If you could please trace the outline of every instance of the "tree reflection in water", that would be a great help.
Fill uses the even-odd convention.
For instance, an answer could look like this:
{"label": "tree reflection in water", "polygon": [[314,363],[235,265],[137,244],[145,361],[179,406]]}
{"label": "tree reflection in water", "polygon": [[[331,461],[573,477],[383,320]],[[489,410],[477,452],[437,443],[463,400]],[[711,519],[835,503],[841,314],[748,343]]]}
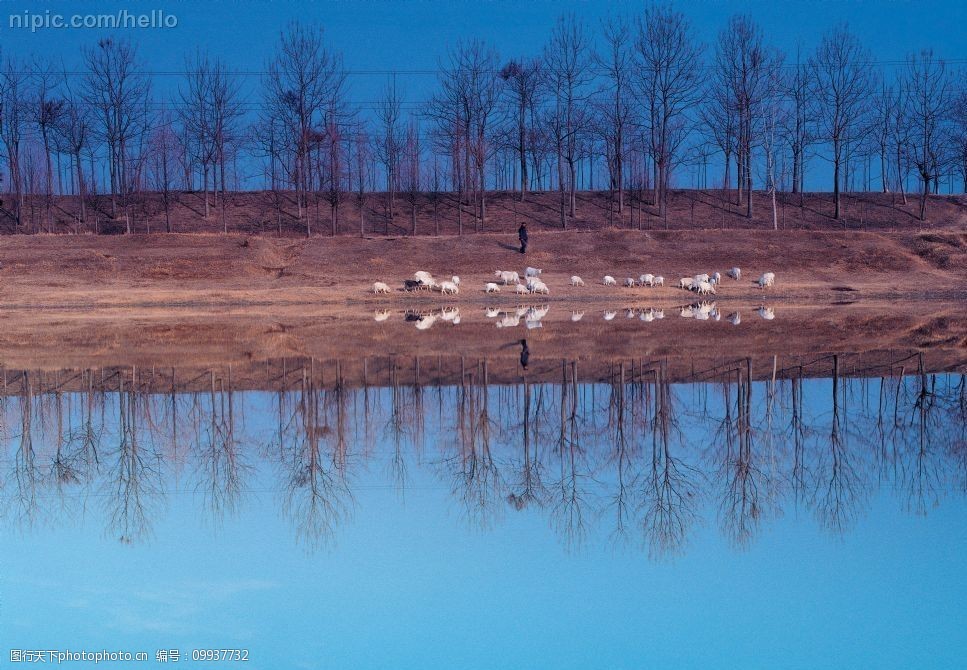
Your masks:
{"label": "tree reflection in water", "polygon": [[494,379],[491,361],[480,359],[362,361],[362,383],[346,381],[344,361],[279,360],[258,390],[239,389],[233,367],[191,374],[134,368],[60,373],[4,370],[0,412],[3,473],[1,494],[4,523],[27,529],[43,518],[54,523],[102,511],[105,531],[126,544],[147,541],[169,493],[194,491],[213,523],[234,515],[257,488],[274,490],[297,541],[309,549],[330,545],[355,508],[356,486],[390,486],[402,497],[413,481],[437,480],[471,527],[492,528],[510,513],[542,514],[568,548],[576,550],[599,533],[617,546],[642,547],[654,560],[682,554],[695,525],[711,516],[734,547],[748,547],[768,523],[788,509],[806,509],[829,533],[842,534],[859,524],[874,494],[888,490],[912,514],[926,514],[947,495],[967,493],[967,392],[963,373],[929,373],[922,354],[913,354],[885,368],[864,369],[840,356],[824,356],[779,369],[777,359],[724,361],[672,381],[667,359],[617,361],[581,376],[590,365],[574,360],[533,360],[516,380]]}

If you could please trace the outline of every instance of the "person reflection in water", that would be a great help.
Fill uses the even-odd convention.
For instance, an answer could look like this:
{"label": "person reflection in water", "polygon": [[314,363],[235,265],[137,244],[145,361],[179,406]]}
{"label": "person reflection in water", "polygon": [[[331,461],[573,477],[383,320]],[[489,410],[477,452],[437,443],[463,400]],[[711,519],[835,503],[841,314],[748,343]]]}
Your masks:
{"label": "person reflection in water", "polygon": [[526,339],[521,339],[520,342],[521,346],[520,361],[522,368],[526,370],[528,366],[529,356],[529,350],[528,345]]}

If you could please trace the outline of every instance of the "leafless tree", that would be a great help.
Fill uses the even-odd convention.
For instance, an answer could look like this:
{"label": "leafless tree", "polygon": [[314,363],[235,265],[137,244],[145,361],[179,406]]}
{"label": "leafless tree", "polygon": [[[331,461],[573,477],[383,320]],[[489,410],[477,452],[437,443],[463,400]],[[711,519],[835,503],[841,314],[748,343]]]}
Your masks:
{"label": "leafless tree", "polygon": [[812,92],[817,104],[817,138],[830,144],[833,169],[834,218],[839,220],[841,213],[840,191],[843,178],[843,169],[848,144],[858,139],[866,123],[869,101],[872,91],[872,76],[871,57],[855,35],[843,24],[825,34],[816,52],[809,62],[812,81]]}
{"label": "leafless tree", "polygon": [[504,81],[507,95],[508,118],[511,122],[512,148],[517,157],[519,168],[519,185],[521,202],[525,199],[530,187],[528,164],[531,151],[532,121],[535,108],[538,103],[542,74],[541,61],[538,59],[522,60],[509,61],[500,71],[500,78]]}
{"label": "leafless tree", "polygon": [[419,125],[415,119],[411,119],[406,132],[403,154],[402,187],[406,194],[406,198],[410,206],[411,218],[411,227],[410,234],[415,236],[417,232],[416,222],[417,218],[417,206],[419,202],[423,182],[422,161],[423,160]]}
{"label": "leafless tree", "polygon": [[311,236],[311,224],[307,209],[307,194],[313,181],[311,156],[313,135],[319,127],[325,127],[324,118],[327,106],[344,95],[346,77],[340,55],[328,48],[321,28],[292,23],[281,35],[275,56],[269,64],[264,90],[265,106],[272,118],[277,119],[284,134],[281,146],[288,146],[291,165],[289,171],[296,190],[299,217],[306,213],[306,235]]}
{"label": "leafless tree", "polygon": [[99,41],[96,46],[85,50],[86,75],[84,93],[86,103],[92,108],[95,119],[95,136],[105,145],[109,170],[112,216],[117,217],[117,197],[126,195],[131,187],[130,162],[138,138],[143,136],[148,123],[148,102],[150,91],[150,80],[143,72],[136,48],[130,42],[106,38]]}
{"label": "leafless tree", "polygon": [[633,41],[632,29],[626,19],[614,18],[603,24],[606,51],[596,56],[596,62],[605,72],[605,82],[598,92],[598,103],[596,107],[602,121],[601,125],[609,174],[609,189],[618,196],[616,206],[619,216],[624,210],[625,168],[629,130],[634,121],[631,84],[633,57],[632,51]]}
{"label": "leafless tree", "polygon": [[925,50],[908,58],[904,75],[905,87],[908,93],[905,101],[907,124],[910,130],[909,141],[910,145],[909,156],[921,179],[921,194],[919,208],[919,220],[925,220],[927,199],[932,182],[938,181],[946,162],[945,149],[945,125],[951,102],[951,83],[944,60],[935,58],[932,50]]}
{"label": "leafless tree", "polygon": [[148,168],[150,185],[156,193],[160,196],[165,218],[165,229],[167,233],[172,233],[172,227],[170,213],[170,208],[174,193],[176,169],[178,156],[182,151],[179,138],[174,128],[174,123],[170,113],[162,111],[159,115],[156,127],[153,130],[149,139],[149,147],[150,159]]}
{"label": "leafless tree", "polygon": [[14,199],[13,209],[17,228],[23,230],[22,212],[24,204],[24,192],[22,162],[23,154],[22,144],[24,137],[26,121],[28,117],[28,91],[29,79],[23,63],[8,56],[3,59],[0,75],[0,131]]}
{"label": "leafless tree", "polygon": [[396,78],[392,77],[387,83],[382,99],[379,101],[376,112],[379,131],[375,146],[376,154],[385,171],[386,189],[388,196],[388,218],[384,232],[388,234],[388,227],[394,218],[395,195],[399,180],[399,165],[403,148],[402,125],[402,104],[403,92],[397,87]]}
{"label": "leafless tree", "polygon": [[45,217],[48,232],[53,232],[52,210],[54,190],[54,172],[51,153],[56,128],[65,109],[65,101],[57,93],[63,75],[49,63],[38,60],[34,66],[32,112],[32,119],[40,134],[45,158]]}
{"label": "leafless tree", "polygon": [[813,139],[813,129],[815,117],[815,106],[811,93],[809,65],[800,61],[798,49],[796,63],[790,66],[786,81],[785,89],[790,111],[785,117],[785,121],[782,125],[782,135],[791,152],[792,172],[791,192],[800,194],[800,204],[802,204],[805,179],[805,164],[806,152]]}
{"label": "leafless tree", "polygon": [[[590,94],[589,86],[593,78],[593,66],[590,34],[574,15],[567,15],[559,18],[552,32],[551,38],[544,51],[545,75],[553,106],[550,112],[551,128],[557,154],[558,170],[558,188],[562,196],[561,224],[566,229],[566,216],[576,216],[577,165],[583,133],[587,132],[587,104]],[[565,192],[567,200],[566,215],[563,200]]]}
{"label": "leafless tree", "polygon": [[667,211],[667,194],[673,169],[680,158],[679,152],[689,120],[688,115],[701,95],[703,78],[702,59],[703,47],[695,41],[691,25],[685,16],[669,6],[654,5],[646,10],[644,20],[640,22],[637,43],[638,91],[644,101],[648,113],[647,128],[648,143],[654,170],[654,195],[659,215],[664,217]]}
{"label": "leafless tree", "polygon": [[967,75],[961,75],[959,87],[962,91],[954,100],[951,117],[953,122],[953,150],[957,168],[963,180],[963,192],[967,194]]}

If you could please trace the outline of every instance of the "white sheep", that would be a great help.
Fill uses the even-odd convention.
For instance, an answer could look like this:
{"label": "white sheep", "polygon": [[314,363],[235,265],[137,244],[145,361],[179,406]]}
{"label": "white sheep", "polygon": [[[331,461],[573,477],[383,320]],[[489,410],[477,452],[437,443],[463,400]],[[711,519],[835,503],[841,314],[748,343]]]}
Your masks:
{"label": "white sheep", "polygon": [[760,288],[770,287],[774,285],[775,281],[775,274],[772,272],[767,272],[760,276],[757,282]]}
{"label": "white sheep", "polygon": [[699,274],[694,276],[694,284],[699,284],[703,282],[709,282],[710,276],[706,273],[702,273],[704,274]]}
{"label": "white sheep", "polygon": [[690,290],[695,282],[694,283],[694,279],[685,277],[686,278],[680,278],[679,286],[683,289]]}
{"label": "white sheep", "polygon": [[533,279],[527,283],[527,288],[530,293],[534,293],[549,294],[549,290],[545,283],[539,280]]}
{"label": "white sheep", "polygon": [[489,282],[485,284],[485,293],[495,293],[500,292],[500,288],[497,283]]}
{"label": "white sheep", "polygon": [[453,284],[458,285],[460,284],[460,277],[458,276],[452,276],[451,281]]}
{"label": "white sheep", "polygon": [[772,320],[775,318],[774,309],[770,307],[760,306],[758,310],[757,309],[759,316],[765,320]]}
{"label": "white sheep", "polygon": [[617,314],[617,312],[615,311],[609,310],[604,312],[604,318],[606,321],[610,321],[614,319]]}
{"label": "white sheep", "polygon": [[378,322],[382,322],[387,320],[390,317],[391,313],[389,310],[378,310],[374,312],[374,320]]}
{"label": "white sheep", "polygon": [[505,271],[497,270],[494,274],[496,278],[500,280],[505,285],[519,283],[519,274],[515,271]]}
{"label": "white sheep", "polygon": [[653,278],[652,286],[664,286],[664,280],[663,276],[658,275]]}
{"label": "white sheep", "polygon": [[450,281],[444,281],[439,283],[439,288],[440,292],[444,294],[458,294],[459,290],[458,285]]}
{"label": "white sheep", "polygon": [[581,286],[581,287],[585,286],[585,283],[581,277],[575,275],[570,277],[570,282],[571,286]]}
{"label": "white sheep", "polygon": [[515,287],[515,293],[518,294],[526,294],[529,292],[527,287],[525,285],[517,283]]}
{"label": "white sheep", "polygon": [[732,267],[727,273],[728,276],[734,280],[738,281],[741,277],[741,269],[738,267]]}
{"label": "white sheep", "polygon": [[423,271],[416,271],[413,276],[415,280],[425,285],[429,285],[433,280],[432,276],[429,272]]}
{"label": "white sheep", "polygon": [[700,295],[716,294],[716,293],[713,285],[708,281],[699,282],[695,287],[696,292]]}
{"label": "white sheep", "polygon": [[542,271],[541,269],[535,268],[528,266],[525,270],[525,277],[537,277],[541,275]]}
{"label": "white sheep", "polygon": [[616,286],[617,283],[614,277],[609,275],[605,275],[603,279],[603,284],[607,286]]}
{"label": "white sheep", "polygon": [[654,276],[651,274],[641,274],[638,281],[641,286],[648,286],[650,287],[654,285]]}
{"label": "white sheep", "polygon": [[580,321],[583,317],[585,312],[581,312],[573,311],[571,313],[570,319],[572,322],[576,322]]}
{"label": "white sheep", "polygon": [[633,277],[629,277],[625,279],[624,286],[627,287],[635,287],[636,285],[636,281]]}
{"label": "white sheep", "polygon": [[390,294],[390,288],[386,283],[377,281],[373,285],[373,290],[374,294]]}
{"label": "white sheep", "polygon": [[720,272],[716,271],[712,273],[710,281],[713,285],[717,285],[721,283],[721,276]]}

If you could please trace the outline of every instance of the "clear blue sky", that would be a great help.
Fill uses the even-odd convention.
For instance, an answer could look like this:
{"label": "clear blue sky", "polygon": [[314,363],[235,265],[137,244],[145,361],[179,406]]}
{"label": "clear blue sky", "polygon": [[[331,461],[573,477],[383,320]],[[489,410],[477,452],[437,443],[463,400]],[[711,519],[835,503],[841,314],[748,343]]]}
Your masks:
{"label": "clear blue sky", "polygon": [[[479,37],[493,45],[504,58],[538,54],[559,14],[573,11],[597,31],[601,19],[614,14],[636,15],[642,13],[646,3],[621,0],[424,0],[358,0],[299,2],[252,0],[190,2],[183,0],[81,2],[12,0],[0,2],[0,44],[6,54],[24,57],[35,54],[78,64],[79,51],[110,32],[96,29],[41,29],[35,32],[10,27],[9,15],[107,13],[125,9],[132,13],[158,10],[177,18],[177,27],[165,29],[142,28],[114,31],[136,43],[150,71],[173,73],[184,68],[185,56],[200,47],[223,59],[231,69],[250,73],[242,79],[244,95],[252,107],[258,106],[258,74],[270,59],[280,31],[293,20],[321,23],[333,48],[343,54],[346,67],[353,72],[350,78],[350,99],[367,117],[386,83],[388,71],[401,71],[397,79],[410,109],[418,109],[435,85],[434,69],[449,47],[462,38]],[[838,22],[847,22],[879,61],[899,61],[912,52],[931,46],[940,55],[954,61],[967,59],[967,45],[962,28],[967,24],[967,3],[960,0],[899,0],[866,2],[854,0],[795,0],[765,1],[719,0],[676,4],[692,19],[700,39],[710,46],[732,13],[751,13],[762,26],[767,41],[793,56],[799,48],[807,54],[818,42],[823,32]],[[829,170],[822,160],[807,164],[807,188],[829,190]],[[174,94],[178,76],[155,77],[155,97],[162,99]],[[676,179],[682,186],[689,186],[691,177],[681,174]]]}

